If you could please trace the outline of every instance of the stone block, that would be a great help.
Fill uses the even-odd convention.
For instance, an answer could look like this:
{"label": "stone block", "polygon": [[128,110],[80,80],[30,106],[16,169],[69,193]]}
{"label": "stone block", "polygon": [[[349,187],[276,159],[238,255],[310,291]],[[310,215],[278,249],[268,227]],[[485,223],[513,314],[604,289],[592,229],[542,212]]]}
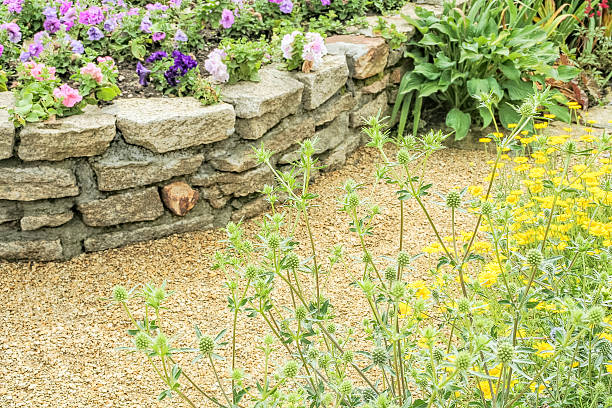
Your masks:
{"label": "stone block", "polygon": [[14,94],[11,92],[1,92],[0,95],[0,160],[12,157],[13,153],[14,140],[15,136],[15,128],[9,117],[8,110],[14,106]]}
{"label": "stone block", "polygon": [[235,127],[237,132],[243,139],[252,140],[258,139],[277,124],[284,118],[297,112],[300,104],[288,104],[287,109],[275,110],[254,118],[246,119],[237,118]]}
{"label": "stone block", "polygon": [[132,243],[145,241],[159,238],[177,233],[182,233],[213,228],[214,217],[209,206],[200,204],[196,208],[184,217],[178,218],[168,214],[164,215],[161,219],[151,223],[140,223],[128,226],[124,230],[104,233],[85,239],[84,244],[85,250],[89,252],[102,250],[119,247]]}
{"label": "stone block", "polygon": [[232,197],[229,195],[224,195],[218,185],[214,185],[209,187],[203,188],[200,189],[201,197],[207,200],[213,208],[218,209],[224,207],[230,199]]}
{"label": "stone block", "polygon": [[345,164],[348,156],[358,148],[361,142],[361,137],[360,132],[353,128],[346,136],[342,143],[339,145],[325,157],[322,161],[326,171],[334,170]]}
{"label": "stone block", "polygon": [[125,140],[129,143],[142,146],[157,153],[162,153],[210,143],[226,139],[234,132],[235,117],[233,107],[227,103],[205,106],[195,99],[190,97],[184,98],[146,98],[122,99],[115,101],[113,105],[103,110],[107,113],[114,114],[117,119],[117,127],[121,132]]}
{"label": "stone block", "polygon": [[236,210],[232,213],[231,220],[237,222],[243,219],[248,219],[256,216],[260,214],[270,208],[270,204],[266,197],[259,197],[247,203],[240,208]]}
{"label": "stone block", "polygon": [[235,84],[222,86],[223,101],[233,104],[237,117],[246,119],[259,117],[269,112],[291,110],[294,105],[300,106],[304,85],[296,80],[287,72],[277,70],[271,67],[265,67],[259,71],[260,81],[258,82],[242,81]]}
{"label": "stone block", "polygon": [[54,214],[49,214],[27,215],[22,218],[20,222],[21,228],[24,231],[31,231],[39,229],[45,227],[57,227],[62,225],[68,222],[72,219],[74,215],[72,211],[67,211],[62,213]]}
{"label": "stone block", "polygon": [[303,101],[303,105],[306,110],[311,110],[318,107],[334,95],[347,81],[349,72],[345,55],[328,55],[323,58],[323,62],[314,70],[308,73],[298,72],[294,74],[295,78],[304,84]]}
{"label": "stone block", "polygon": [[349,69],[351,77],[357,79],[365,79],[373,76],[383,71],[386,66],[389,53],[389,48],[384,39],[377,37],[369,37],[361,35],[336,35],[326,38],[326,46],[330,54],[337,55],[346,55]]}
{"label": "stone block", "polygon": [[372,82],[360,89],[363,94],[376,94],[382,92],[387,86],[389,82],[390,75],[387,73],[380,78]]}
{"label": "stone block", "polygon": [[339,116],[342,112],[352,110],[356,105],[356,99],[352,94],[347,92],[336,96],[330,99],[319,107],[311,112],[309,113],[315,122],[315,126],[318,127],[327,123]]}
{"label": "stone block", "polygon": [[79,203],[77,208],[82,215],[83,221],[86,225],[97,227],[116,225],[128,222],[133,222],[154,220],[158,218],[165,212],[156,187],[152,187],[143,190],[133,191],[113,195],[107,198],[95,200]]}
{"label": "stone block", "polygon": [[0,165],[0,200],[32,201],[42,199],[75,196],[79,194],[79,188],[76,183],[76,179],[72,170],[48,165],[40,165],[36,166],[30,165],[10,164]]}
{"label": "stone block", "polygon": [[63,249],[60,239],[53,240],[27,240],[5,241],[0,241],[0,259],[11,260],[24,260],[47,261],[60,260],[63,256]]}
{"label": "stone block", "polygon": [[198,171],[190,176],[188,181],[189,181],[191,185],[207,187],[211,186],[217,183],[222,177],[224,173],[219,172],[207,165],[199,167]]}
{"label": "stone block", "polygon": [[[327,126],[317,131],[316,132],[314,138],[318,141],[314,146],[314,154],[317,155],[332,149],[340,144],[348,134],[349,128],[349,114],[346,112],[342,113]],[[280,164],[286,164],[291,163],[299,159],[299,148],[283,155],[278,162]]]}
{"label": "stone block", "polygon": [[276,153],[284,151],[290,146],[314,135],[315,131],[314,121],[311,117],[291,116],[286,118],[276,127],[257,142],[241,143],[234,147],[221,148],[214,150],[209,158],[210,165],[219,170],[240,173],[255,167],[257,163],[253,153],[253,148],[259,148],[261,142],[269,150]]}
{"label": "stone block", "polygon": [[7,222],[19,220],[21,216],[21,211],[20,211],[16,202],[6,201],[8,202],[0,202],[0,224]]}
{"label": "stone block", "polygon": [[351,113],[350,118],[350,126],[354,128],[362,126],[366,120],[372,116],[376,116],[380,111],[381,117],[385,116],[388,109],[387,100],[387,93],[382,93],[373,100],[367,103],[357,110]]}
{"label": "stone block", "polygon": [[262,164],[254,169],[241,173],[224,173],[220,178],[219,188],[224,195],[232,195],[236,197],[245,196],[261,190],[265,184],[272,184],[274,180],[274,177],[272,172],[268,166]]}
{"label": "stone block", "polygon": [[196,204],[199,198],[199,192],[193,189],[187,184],[184,182],[177,181],[164,186],[161,190],[161,194],[162,200],[166,207],[174,214],[180,216],[185,216]]}
{"label": "stone block", "polygon": [[147,185],[167,180],[175,177],[193,173],[200,167],[205,157],[201,154],[195,154],[184,152],[171,152],[159,155],[153,154],[143,149],[133,146],[120,143],[112,147],[100,158],[91,164],[96,174],[98,188],[102,191],[112,191]]}
{"label": "stone block", "polygon": [[18,157],[25,161],[35,161],[39,160],[58,161],[72,157],[93,156],[102,154],[107,148],[116,135],[115,120],[114,116],[102,113],[100,109],[89,109],[81,114],[55,120],[35,123],[28,123],[20,132],[20,141],[18,149]]}

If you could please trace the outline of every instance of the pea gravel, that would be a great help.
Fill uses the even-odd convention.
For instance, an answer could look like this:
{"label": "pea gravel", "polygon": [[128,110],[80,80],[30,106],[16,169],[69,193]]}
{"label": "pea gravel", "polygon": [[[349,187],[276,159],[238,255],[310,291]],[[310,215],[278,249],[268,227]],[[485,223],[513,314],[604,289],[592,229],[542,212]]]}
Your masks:
{"label": "pea gravel", "polygon": [[[178,398],[158,402],[156,398],[162,388],[162,382],[155,377],[141,355],[127,353],[116,348],[132,345],[125,331],[130,324],[121,309],[105,300],[116,283],[131,287],[141,283],[168,281],[168,288],[175,291],[169,301],[162,325],[168,333],[177,335],[176,346],[194,347],[193,324],[213,334],[230,325],[226,308],[226,294],[221,273],[211,269],[212,254],[224,246],[218,241],[224,238],[223,231],[215,230],[179,235],[108,251],[85,254],[64,263],[0,263],[0,295],[3,304],[0,310],[0,408],[25,407],[156,407],[183,406]],[[376,225],[376,237],[369,240],[376,256],[395,256],[397,252],[398,203],[390,186],[372,184],[377,153],[371,149],[362,148],[353,154],[342,169],[324,174],[316,180],[312,190],[320,195],[319,206],[313,210],[312,227],[322,249],[340,243],[346,248],[346,263],[328,278],[327,292],[336,308],[336,322],[356,327],[355,344],[359,343],[359,324],[367,312],[366,305],[357,289],[348,286],[360,273],[358,239],[349,233],[346,215],[337,211],[336,199],[341,193],[339,187],[349,177],[367,186],[362,196],[375,195],[382,212]],[[446,149],[431,157],[428,176],[438,192],[444,193],[455,187],[464,187],[482,180],[488,171],[484,162],[492,157],[481,151]],[[248,375],[260,367],[259,353],[256,349],[265,330],[260,320],[243,318],[239,325],[238,361]],[[407,251],[413,255],[435,238],[414,201],[406,206],[405,242]],[[206,389],[222,398],[213,384],[210,369],[186,356],[181,361],[186,371]],[[431,203],[432,217],[439,223],[444,234],[449,232],[448,212],[441,206]],[[408,280],[425,278],[429,260],[423,257],[416,262]],[[248,234],[255,231],[259,217],[244,223]],[[187,392],[200,407],[209,406],[188,388]],[[274,355],[275,361],[284,361],[285,357],[280,349]],[[463,216],[464,230],[473,224]],[[220,367],[223,378],[228,378],[227,369]],[[432,195],[430,201],[443,202],[441,198]],[[227,347],[218,353],[228,356]],[[305,244],[306,236],[300,236],[300,241]]]}

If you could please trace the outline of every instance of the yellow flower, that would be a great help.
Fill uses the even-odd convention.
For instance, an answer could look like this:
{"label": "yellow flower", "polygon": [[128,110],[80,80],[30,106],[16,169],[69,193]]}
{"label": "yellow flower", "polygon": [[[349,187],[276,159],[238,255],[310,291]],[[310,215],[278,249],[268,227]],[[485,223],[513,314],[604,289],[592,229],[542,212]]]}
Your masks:
{"label": "yellow flower", "polygon": [[506,202],[509,204],[513,205],[517,203],[519,198],[517,195],[510,195],[506,198]]}
{"label": "yellow flower", "polygon": [[534,126],[535,129],[543,129],[547,127],[548,127],[548,123],[544,122],[540,123],[535,123]]}
{"label": "yellow flower", "polygon": [[479,142],[483,143],[487,143],[491,142],[491,139],[489,138],[484,137],[486,138],[479,138]]}
{"label": "yellow flower", "polygon": [[401,318],[405,318],[407,315],[412,313],[412,308],[408,305],[406,303],[400,302],[399,305],[399,310],[398,317]]}
{"label": "yellow flower", "polygon": [[527,157],[519,156],[520,157],[515,157],[513,160],[515,163],[520,164],[526,163],[528,160],[528,158]]}
{"label": "yellow flower", "polygon": [[543,393],[546,389],[546,386],[543,384],[539,384],[537,387],[537,392],[536,389],[536,383],[532,383],[530,386],[531,391],[535,393],[536,392],[539,394]]}
{"label": "yellow flower", "polygon": [[519,125],[516,123],[509,123],[507,127],[509,128],[507,129],[513,129],[517,127]]}
{"label": "yellow flower", "polygon": [[605,365],[606,367],[606,371],[611,374],[612,374],[612,361],[607,361],[609,362]]}
{"label": "yellow flower", "polygon": [[553,114],[544,114],[543,116],[546,118],[551,119],[553,119],[557,116]]}
{"label": "yellow flower", "polygon": [[418,280],[414,282],[413,282],[408,285],[411,288],[415,289],[415,296],[423,300],[426,300],[430,298],[431,292],[424,281],[422,280]]}
{"label": "yellow flower", "polygon": [[554,346],[548,343],[549,342],[545,342],[541,341],[543,342],[538,342],[533,346],[537,349],[536,354],[537,355],[543,358],[548,358],[552,356],[552,350],[554,350]]}
{"label": "yellow flower", "polygon": [[483,192],[483,188],[480,186],[473,185],[468,187],[468,191],[474,196],[478,196],[482,194]]}
{"label": "yellow flower", "polygon": [[491,400],[493,391],[490,386],[488,381],[484,380],[479,382],[479,387],[483,395],[483,398],[487,400]]}

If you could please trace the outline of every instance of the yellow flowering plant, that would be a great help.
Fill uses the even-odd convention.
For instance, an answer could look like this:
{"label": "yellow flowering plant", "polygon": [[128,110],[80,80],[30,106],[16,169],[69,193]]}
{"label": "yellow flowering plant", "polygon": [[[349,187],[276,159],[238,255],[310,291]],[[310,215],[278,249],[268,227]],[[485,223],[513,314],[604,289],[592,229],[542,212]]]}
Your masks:
{"label": "yellow flowering plant", "polygon": [[[132,351],[143,353],[165,387],[159,398],[176,395],[188,406],[245,407],[484,408],[611,407],[612,367],[611,281],[612,275],[612,138],[603,132],[585,132],[593,137],[583,138],[566,129],[562,135],[547,135],[549,118],[539,109],[548,103],[548,91],[537,92],[515,109],[520,118],[507,135],[498,130],[489,136],[496,149],[490,173],[481,184],[447,192],[444,198],[450,226],[435,225],[429,209],[436,188],[428,180],[428,159],[443,147],[447,135],[433,130],[419,138],[412,135],[391,136],[381,117],[370,118],[364,131],[381,157],[374,181],[394,186],[399,205],[397,254],[383,257],[376,243],[376,228],[381,211],[374,197],[365,197],[363,185],[348,179],[338,202],[360,249],[361,268],[352,290],[361,296],[368,310],[359,328],[342,319],[327,294],[329,278],[345,262],[343,246],[321,249],[311,228],[311,209],[319,198],[308,190],[313,173],[320,168],[314,156],[316,141],[303,141],[298,160],[289,171],[277,171],[271,163],[272,153],[263,147],[255,153],[259,162],[275,174],[276,184],[262,189],[272,209],[261,221],[258,235],[248,238],[240,223],[227,225],[225,249],[215,254],[215,267],[226,275],[229,317],[215,337],[195,329],[195,348],[174,348],[161,323],[160,312],[168,294],[164,287],[145,286],[141,291],[115,287],[112,299],[125,309],[134,326]],[[247,377],[241,367],[236,338],[240,319],[255,319],[267,332],[261,343],[262,369]],[[425,248],[416,250],[405,238],[406,202],[414,199],[437,239]],[[192,352],[216,381],[216,387],[197,386],[178,354]],[[429,257],[430,279],[414,280],[409,276],[417,257]],[[487,109],[497,127],[490,97],[480,96],[481,109]],[[459,217],[474,223],[468,232],[458,229]],[[136,313],[127,305],[138,297],[144,306]],[[307,241],[301,246],[298,237],[300,228]],[[229,370],[229,380],[218,373]]]}

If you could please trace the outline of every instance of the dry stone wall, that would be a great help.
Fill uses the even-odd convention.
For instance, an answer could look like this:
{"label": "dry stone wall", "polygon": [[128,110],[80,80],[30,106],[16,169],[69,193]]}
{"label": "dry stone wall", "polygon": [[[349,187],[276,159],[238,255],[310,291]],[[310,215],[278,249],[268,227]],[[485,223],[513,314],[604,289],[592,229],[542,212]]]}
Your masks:
{"label": "dry stone wall", "polygon": [[121,99],[106,107],[91,109],[80,115],[26,126],[15,133],[7,112],[14,102],[11,93],[0,93],[0,259],[64,260],[85,252],[102,250],[178,233],[222,226],[229,221],[253,216],[266,208],[266,203],[257,193],[264,184],[273,182],[271,170],[257,163],[252,154],[253,148],[262,145],[275,152],[272,163],[282,169],[298,158],[299,143],[308,138],[317,138],[316,155],[327,169],[338,168],[362,142],[361,120],[380,111],[387,115],[405,66],[395,52],[391,51],[383,39],[356,34],[327,38],[328,53],[321,67],[310,73],[287,72],[271,65],[261,70],[261,82],[243,82],[222,87],[223,103],[205,107],[192,98]]}

